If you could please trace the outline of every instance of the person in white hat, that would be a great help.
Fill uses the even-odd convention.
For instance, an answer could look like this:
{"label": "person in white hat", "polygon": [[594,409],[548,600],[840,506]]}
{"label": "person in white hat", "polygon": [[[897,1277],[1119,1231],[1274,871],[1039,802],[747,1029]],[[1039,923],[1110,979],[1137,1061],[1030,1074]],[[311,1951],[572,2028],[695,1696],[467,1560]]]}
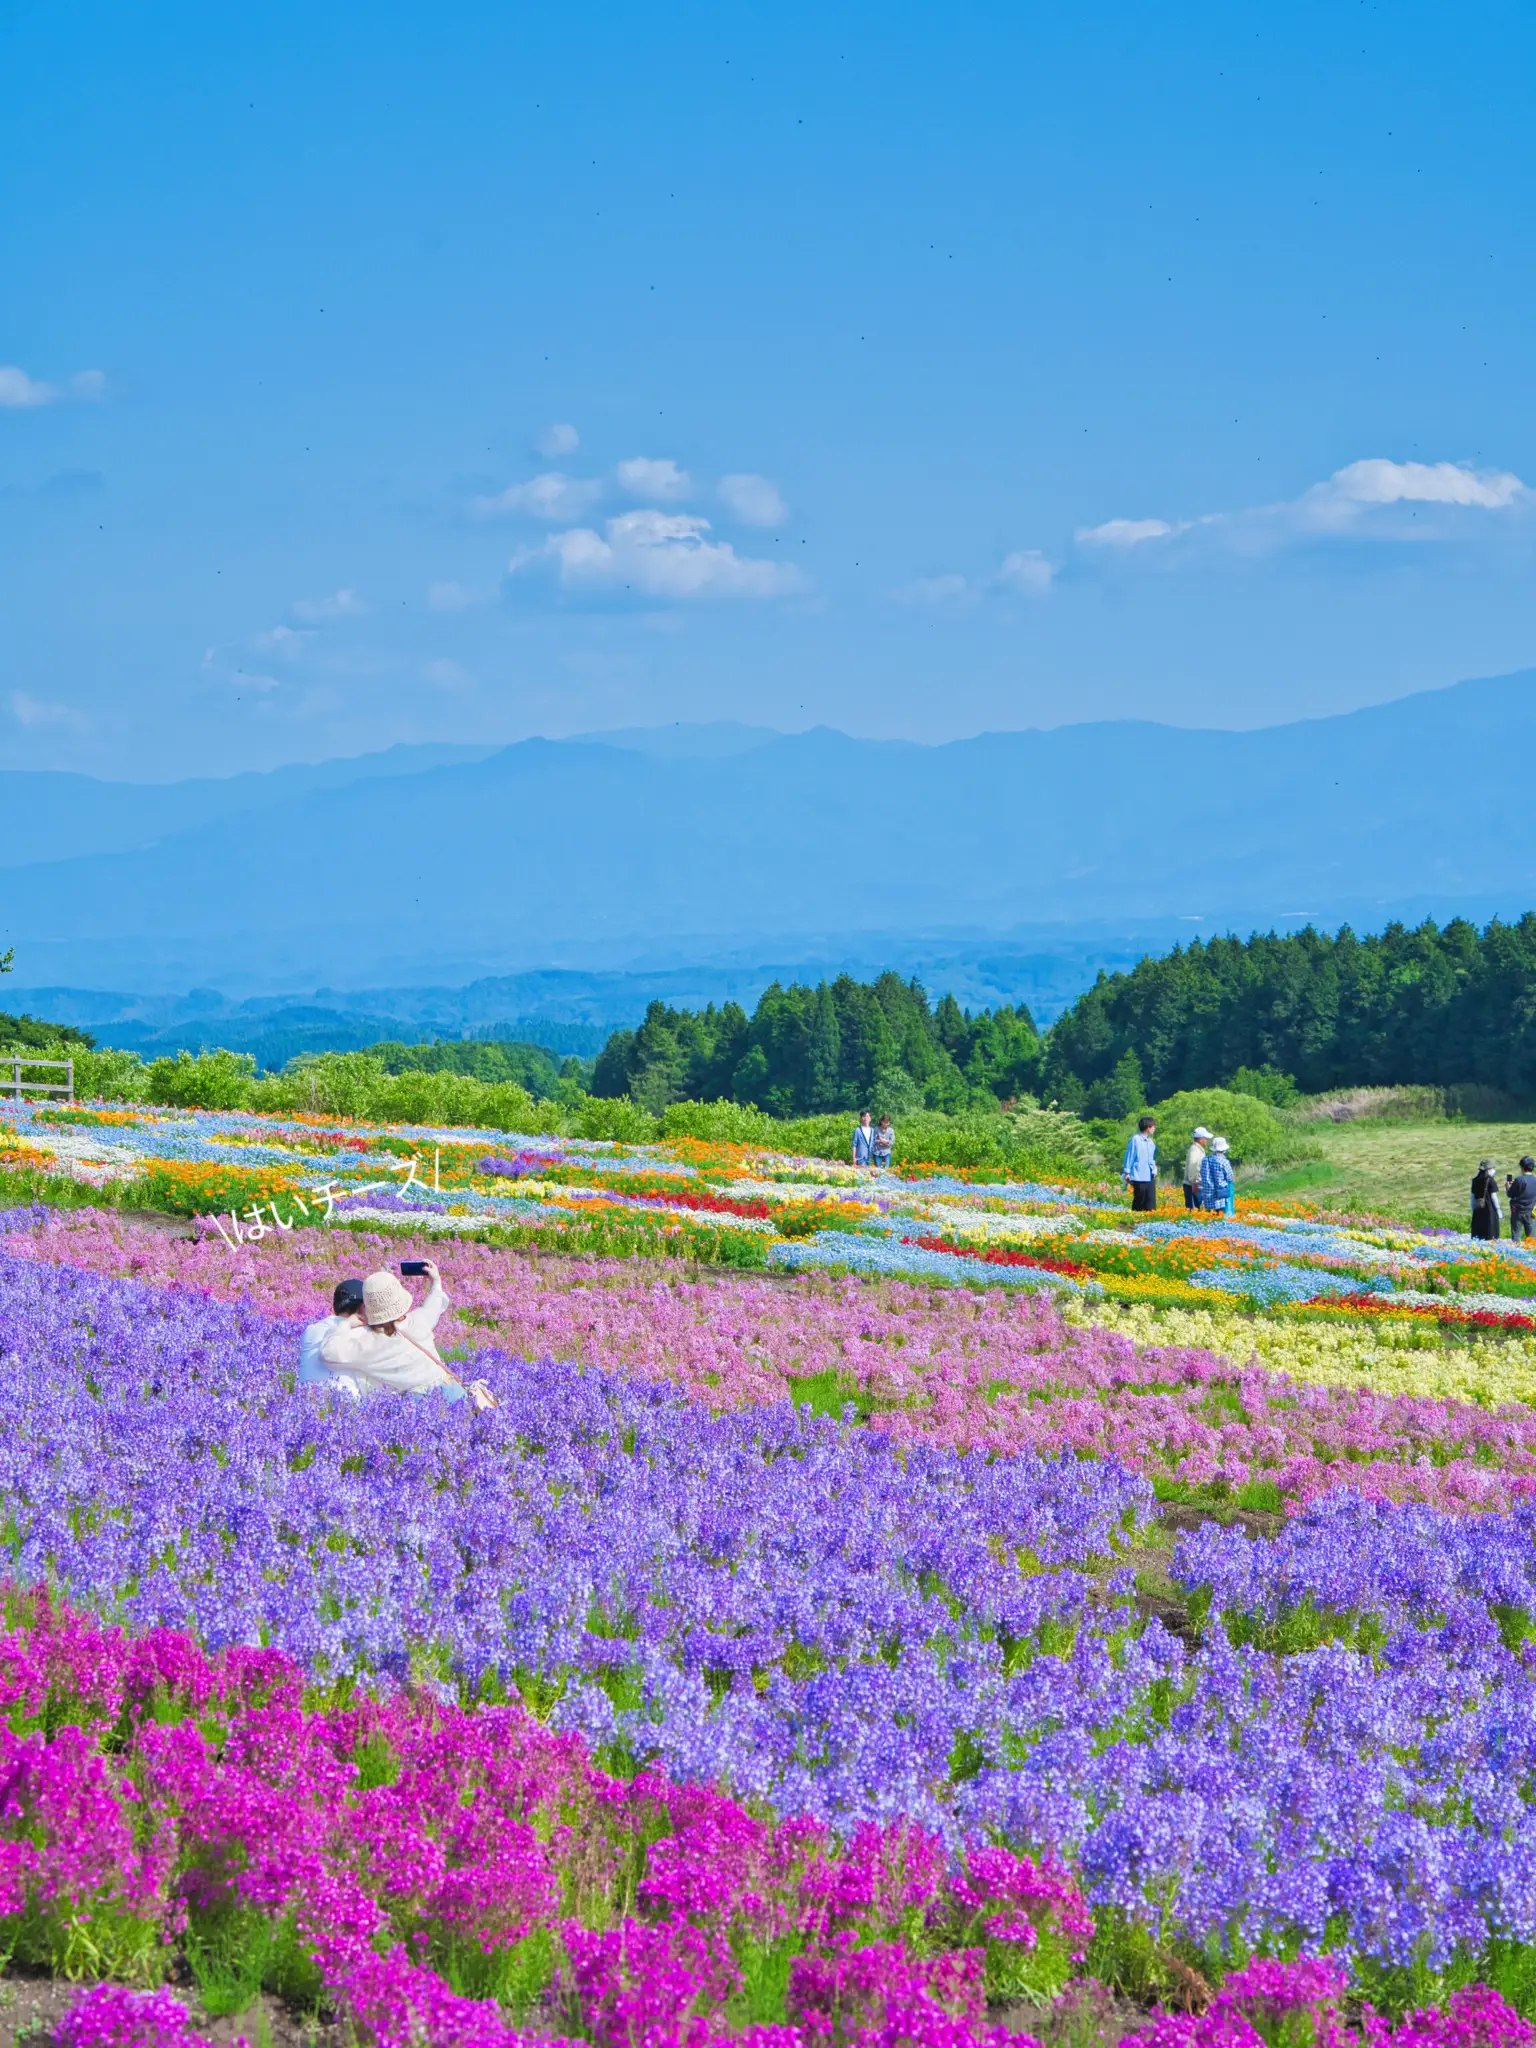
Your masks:
{"label": "person in white hat", "polygon": [[351,1376],[365,1396],[381,1390],[414,1394],[439,1393],[455,1403],[469,1395],[477,1407],[496,1405],[484,1381],[475,1381],[467,1388],[439,1357],[433,1332],[448,1302],[437,1266],[429,1261],[424,1264],[431,1286],[420,1308],[396,1274],[383,1269],[367,1276],[363,1283],[361,1310],[322,1343],[319,1355],[326,1366]]}
{"label": "person in white hat", "polygon": [[1201,1205],[1204,1210],[1232,1215],[1235,1207],[1235,1181],[1228,1155],[1228,1142],[1222,1135],[1211,1138],[1210,1152],[1201,1170]]}
{"label": "person in white hat", "polygon": [[1186,1154],[1183,1177],[1183,1189],[1186,1210],[1198,1210],[1201,1205],[1201,1173],[1207,1156],[1205,1147],[1213,1135],[1203,1126],[1197,1126],[1192,1135],[1192,1141]]}

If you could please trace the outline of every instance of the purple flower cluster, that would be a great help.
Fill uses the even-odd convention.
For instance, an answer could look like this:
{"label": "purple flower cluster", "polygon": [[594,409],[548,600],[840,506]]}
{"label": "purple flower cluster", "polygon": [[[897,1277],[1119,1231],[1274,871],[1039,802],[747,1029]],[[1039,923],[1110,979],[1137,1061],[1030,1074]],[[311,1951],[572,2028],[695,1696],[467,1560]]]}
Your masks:
{"label": "purple flower cluster", "polygon": [[[487,1351],[474,1360],[503,1403],[486,1415],[425,1400],[346,1401],[291,1388],[297,1329],[247,1309],[23,1259],[1,1259],[0,1314],[9,1424],[0,1452],[10,1568],[142,1628],[189,1628],[212,1649],[274,1645],[322,1680],[388,1675],[495,1701],[526,1700],[628,1770],[644,1765],[839,1829],[916,1824],[953,1851],[980,1839],[1076,1862],[1090,1898],[1152,1933],[1227,1954],[1321,1946],[1402,1968],[1536,1935],[1536,1700],[1524,1618],[1533,1605],[1528,1512],[1470,1522],[1342,1500],[1302,1515],[1273,1546],[1214,1532],[1188,1538],[1173,1559],[1204,1636],[1184,1639],[1139,1613],[1124,1547],[1145,1541],[1149,1486],[1108,1460],[956,1452],[813,1416],[785,1402],[715,1416],[661,1385]],[[1029,1895],[999,1881],[975,1906],[977,1947],[1029,1915]]]}
{"label": "purple flower cluster", "polygon": [[477,1162],[476,1171],[482,1175],[511,1178],[540,1177],[566,1164],[565,1158],[558,1154],[522,1151],[510,1158],[493,1155],[484,1156]]}
{"label": "purple flower cluster", "polygon": [[[209,1660],[188,1637],[161,1630],[137,1641],[10,1589],[11,1626],[0,1637],[0,1940],[27,1963],[153,1980],[180,1951],[196,1975],[216,1942],[228,1971],[254,1991],[279,1940],[361,2036],[382,2048],[518,2048],[525,2039],[480,1991],[547,2023],[558,2012],[599,2048],[710,2048],[736,2038],[722,2024],[753,1978],[759,2004],[779,2004],[777,2039],[790,2048],[801,2039],[783,2020],[803,2016],[806,2041],[958,2048],[982,2038],[985,1996],[1011,1990],[1046,1997],[1060,1989],[1094,1930],[1076,1886],[1063,1872],[994,1850],[951,1861],[934,1838],[905,1824],[858,1827],[844,1844],[806,1818],[767,1823],[716,1791],[675,1786],[652,1772],[617,1781],[595,1768],[579,1743],[510,1708],[454,1709],[397,1693],[322,1712],[304,1709],[300,1671],[274,1651],[233,1651]],[[200,2048],[178,2000],[102,1986],[75,2007],[63,2036],[78,2047]]]}

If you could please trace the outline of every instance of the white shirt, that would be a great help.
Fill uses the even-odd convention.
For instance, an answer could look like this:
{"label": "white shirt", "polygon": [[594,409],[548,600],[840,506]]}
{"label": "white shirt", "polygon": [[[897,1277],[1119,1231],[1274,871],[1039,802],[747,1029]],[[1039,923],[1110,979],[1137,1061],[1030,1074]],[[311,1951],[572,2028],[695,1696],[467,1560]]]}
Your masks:
{"label": "white shirt", "polygon": [[1183,1178],[1186,1184],[1199,1186],[1201,1178],[1201,1171],[1207,1155],[1202,1143],[1196,1140],[1189,1148],[1186,1158]]}
{"label": "white shirt", "polygon": [[339,1386],[354,1399],[360,1398],[361,1389],[349,1375],[328,1369],[321,1359],[321,1348],[326,1339],[344,1324],[345,1318],[333,1315],[311,1322],[301,1334],[300,1361],[297,1376],[297,1384]]}
{"label": "white shirt", "polygon": [[448,1302],[440,1282],[434,1281],[423,1303],[400,1320],[393,1335],[366,1327],[350,1319],[343,1320],[319,1345],[322,1366],[346,1372],[358,1381],[360,1393],[369,1394],[380,1390],[422,1394],[443,1390],[453,1399],[462,1398],[463,1389],[440,1361],[432,1333]]}

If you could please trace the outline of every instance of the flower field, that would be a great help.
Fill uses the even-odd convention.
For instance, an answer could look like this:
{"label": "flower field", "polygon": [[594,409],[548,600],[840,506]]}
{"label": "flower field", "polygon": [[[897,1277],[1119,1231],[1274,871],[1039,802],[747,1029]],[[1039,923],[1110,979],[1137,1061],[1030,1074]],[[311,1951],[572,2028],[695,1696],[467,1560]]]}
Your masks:
{"label": "flower field", "polygon": [[[0,1921],[13,1963],[82,1981],[61,2041],[187,2043],[261,1991],[381,2044],[588,2040],[603,2048],[997,2047],[1020,2034],[1086,2045],[1146,2030],[1153,2048],[1527,2042],[1536,2001],[1536,1369],[1535,1266],[1523,1249],[1244,1205],[1235,1218],[1129,1217],[1115,1190],[864,1172],[688,1141],[652,1149],[192,1113],[6,1111],[6,1144],[103,1184],[103,1206],[20,1208],[0,1217],[0,1356],[3,1360]],[[344,1274],[421,1254],[439,1261],[450,1302],[438,1339],[498,1393],[494,1411],[294,1386],[298,1334]]]}

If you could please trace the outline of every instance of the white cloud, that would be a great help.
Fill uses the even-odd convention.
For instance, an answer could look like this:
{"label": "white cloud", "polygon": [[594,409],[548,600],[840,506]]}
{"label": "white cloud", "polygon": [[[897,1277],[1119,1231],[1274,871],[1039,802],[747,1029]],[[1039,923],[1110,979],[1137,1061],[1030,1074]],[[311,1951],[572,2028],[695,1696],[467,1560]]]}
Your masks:
{"label": "white cloud", "polygon": [[537,452],[547,457],[557,457],[573,453],[579,446],[580,437],[575,426],[567,422],[552,422],[543,429],[534,442]]}
{"label": "white cloud", "polygon": [[974,605],[987,596],[999,592],[1039,599],[1049,594],[1056,572],[1055,566],[1037,549],[1010,552],[992,575],[974,578],[955,572],[919,579],[891,594],[903,604],[952,609]]}
{"label": "white cloud", "polygon": [[427,661],[422,667],[421,674],[423,681],[436,688],[453,690],[466,688],[472,684],[473,678],[468,671],[455,661],[445,658],[438,658]]}
{"label": "white cloud", "polygon": [[45,406],[53,402],[59,395],[55,386],[32,378],[17,365],[0,365],[0,408],[15,409],[30,409]]}
{"label": "white cloud", "polygon": [[68,397],[83,402],[98,402],[106,396],[107,381],[103,372],[93,369],[77,373],[70,378],[67,389],[32,377],[17,365],[0,365],[0,409],[33,409],[47,406]]}
{"label": "white cloud", "polygon": [[764,527],[773,527],[784,523],[788,517],[788,507],[776,485],[770,479],[751,473],[737,473],[721,477],[718,486],[719,499],[741,523]]}
{"label": "white cloud", "polygon": [[351,588],[341,588],[324,598],[312,600],[295,600],[291,608],[295,616],[305,621],[320,622],[365,615],[368,607]]}
{"label": "white cloud", "polygon": [[1055,568],[1039,550],[1018,550],[1006,556],[993,580],[997,585],[1028,597],[1042,597],[1049,593],[1056,572]]}
{"label": "white cloud", "polygon": [[1128,552],[1150,543],[1170,543],[1192,534],[1240,552],[1263,552],[1307,539],[1331,536],[1410,541],[1463,537],[1483,526],[1484,514],[1517,514],[1536,505],[1536,495],[1513,471],[1477,469],[1461,462],[1400,462],[1377,456],[1348,464],[1295,499],[1177,521],[1117,518],[1076,532],[1079,545]]}
{"label": "white cloud", "polygon": [[1075,537],[1079,544],[1120,548],[1132,548],[1151,541],[1169,538],[1187,530],[1189,522],[1168,522],[1157,518],[1137,519],[1115,518],[1091,528],[1079,529]]}
{"label": "white cloud", "polygon": [[446,580],[432,583],[427,591],[427,603],[430,610],[441,613],[453,613],[471,608],[477,601],[475,593],[467,587],[455,581]]}
{"label": "white cloud", "polygon": [[609,519],[604,534],[590,528],[576,528],[554,535],[539,548],[520,550],[509,565],[509,574],[523,573],[541,562],[551,565],[561,587],[574,590],[631,590],[652,597],[682,601],[701,598],[770,597],[800,588],[804,579],[789,565],[739,556],[729,544],[705,539],[710,522],[698,517],[644,508]]}
{"label": "white cloud", "polygon": [[1351,524],[1372,509],[1407,504],[1505,511],[1524,505],[1533,495],[1517,476],[1508,471],[1482,471],[1457,463],[1396,462],[1385,458],[1366,458],[1347,465],[1294,501],[1294,510],[1304,524],[1326,528]]}
{"label": "white cloud", "polygon": [[15,691],[10,700],[12,713],[18,723],[28,728],[63,727],[78,731],[89,730],[90,722],[81,712],[63,703],[40,700],[23,691]]}
{"label": "white cloud", "polygon": [[255,636],[255,645],[264,651],[273,651],[291,659],[301,653],[305,644],[316,637],[315,629],[311,628],[295,628],[279,625]]}
{"label": "white cloud", "polygon": [[632,496],[657,498],[664,501],[675,500],[688,496],[692,489],[691,479],[673,459],[636,457],[621,461],[617,466],[616,474],[623,489]]}
{"label": "white cloud", "polygon": [[552,521],[579,518],[601,495],[602,486],[594,481],[570,478],[559,471],[549,471],[493,496],[476,498],[473,510],[482,517],[521,514]]}

